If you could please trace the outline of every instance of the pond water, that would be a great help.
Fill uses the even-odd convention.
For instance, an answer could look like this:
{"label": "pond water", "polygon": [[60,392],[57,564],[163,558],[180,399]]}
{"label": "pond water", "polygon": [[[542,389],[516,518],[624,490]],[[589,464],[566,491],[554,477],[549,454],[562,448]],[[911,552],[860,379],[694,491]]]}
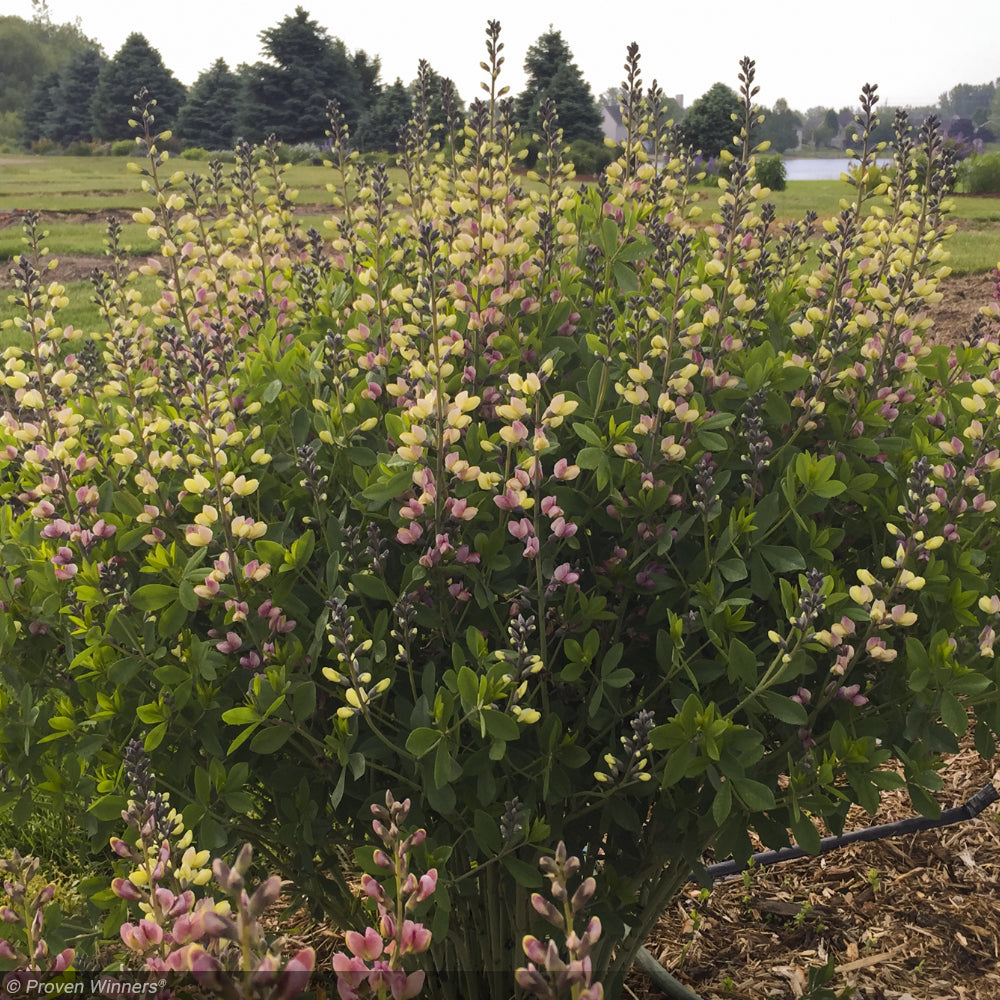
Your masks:
{"label": "pond water", "polygon": [[[787,157],[783,160],[786,170],[786,180],[838,180],[841,173],[847,172],[850,164],[858,161],[845,158],[807,158]],[[879,165],[891,164],[892,160],[883,158],[878,160]]]}

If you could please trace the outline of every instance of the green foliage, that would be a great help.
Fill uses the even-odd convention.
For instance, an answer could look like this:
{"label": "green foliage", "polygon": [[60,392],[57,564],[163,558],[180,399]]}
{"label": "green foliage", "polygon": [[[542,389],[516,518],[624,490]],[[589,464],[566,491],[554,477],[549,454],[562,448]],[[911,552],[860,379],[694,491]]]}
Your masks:
{"label": "green foliage", "polygon": [[799,135],[799,130],[802,124],[801,117],[787,106],[787,102],[783,99],[779,99],[775,104],[773,111],[767,113],[759,131],[761,139],[769,142],[771,149],[778,153],[797,148],[800,142]]}
{"label": "green foliage", "polygon": [[615,152],[602,143],[597,143],[581,139],[577,139],[570,144],[568,156],[579,174],[592,175],[598,174],[608,166],[615,158]]}
{"label": "green foliage", "polygon": [[359,129],[359,145],[366,150],[395,151],[400,135],[412,115],[412,105],[410,92],[398,77],[393,84],[382,89],[374,104],[362,119]]}
{"label": "green foliage", "polygon": [[25,112],[35,83],[63,69],[80,51],[99,47],[94,41],[84,36],[76,24],[53,25],[48,19],[36,18],[29,22],[17,16],[0,16],[0,51],[4,52],[0,64],[0,112]]}
{"label": "green foliage", "polygon": [[550,29],[530,46],[525,57],[524,68],[527,78],[525,89],[516,99],[516,118],[527,133],[539,130],[541,121],[538,110],[546,99],[553,101],[566,141],[581,139],[596,143],[602,142],[601,116],[589,85],[584,79],[561,32]]}
{"label": "green foliage", "polygon": [[1000,153],[990,153],[978,154],[974,153],[960,163],[958,179],[960,189],[965,193],[972,194],[1000,194]]}
{"label": "green foliage", "polygon": [[779,154],[770,156],[759,156],[756,162],[756,179],[763,185],[773,191],[784,191],[787,185],[786,178],[786,170],[783,159]]}
{"label": "green foliage", "polygon": [[706,157],[717,157],[721,151],[730,149],[738,127],[734,122],[733,116],[740,113],[740,103],[737,94],[729,87],[721,83],[716,83],[701,97],[696,100],[688,110],[680,130],[686,143],[698,150]]}
{"label": "green foliage", "polygon": [[[108,265],[94,284],[102,330],[63,328],[64,290],[50,276],[36,224],[14,272],[24,348],[5,352],[0,427],[0,759],[26,782],[0,787],[0,806],[21,823],[38,807],[84,802],[87,833],[105,844],[127,803],[121,752],[138,735],[201,847],[219,851],[246,841],[312,905],[349,927],[363,925],[348,879],[377,861],[363,821],[386,784],[428,832],[416,861],[440,872],[426,962],[434,996],[476,1000],[508,995],[519,943],[537,929],[538,854],[576,855],[604,931],[589,955],[610,996],[617,996],[639,945],[706,851],[746,858],[754,831],[765,845],[819,847],[819,822],[839,830],[852,802],[874,812],[883,789],[905,784],[917,809],[934,813],[940,754],[955,747],[974,709],[978,747],[992,755],[999,726],[994,644],[1000,606],[994,524],[998,389],[996,307],[956,348],[926,344],[925,309],[945,272],[945,197],[954,179],[934,125],[897,135],[896,180],[870,215],[863,182],[815,241],[815,219],[778,226],[755,178],[754,64],[743,61],[730,161],[707,227],[698,225],[692,151],[639,99],[637,48],[628,52],[630,140],[598,184],[580,190],[547,102],[532,185],[515,176],[514,127],[499,95],[499,24],[489,24],[490,103],[474,105],[455,157],[442,156],[419,111],[404,150],[401,190],[381,166],[361,169],[344,120],[330,109],[332,214],[327,239],[297,229],[277,147],[239,144],[232,172],[171,173],[145,108],[142,175],[152,202],[135,217],[162,246],[155,295],[131,285],[117,227],[110,227]],[[864,88],[858,132],[874,127],[874,89]],[[863,179],[874,152],[864,137],[858,151]]]}
{"label": "green foliage", "polygon": [[178,113],[185,99],[185,89],[165,66],[159,53],[142,34],[132,32],[114,56],[101,70],[90,104],[93,132],[97,137],[110,141],[118,140],[130,133],[129,123],[136,95],[144,88],[155,97],[157,108],[157,128],[168,129],[175,127]]}
{"label": "green foliage", "polygon": [[183,143],[210,149],[230,148],[237,137],[236,123],[240,105],[241,85],[239,78],[229,68],[224,59],[217,59],[209,69],[202,73],[188,91],[179,111],[176,130],[179,138]]}
{"label": "green foliage", "polygon": [[33,93],[31,102],[25,114],[26,130],[30,139],[48,139],[63,145],[75,142],[89,142],[94,134],[91,103],[98,84],[100,73],[108,61],[98,49],[85,48],[78,51],[61,70],[40,80]]}
{"label": "green foliage", "polygon": [[357,126],[364,106],[364,95],[373,85],[372,72],[377,79],[378,65],[365,57],[359,61],[365,72],[359,73],[358,53],[352,58],[342,41],[332,37],[312,19],[301,6],[276,25],[261,32],[260,37],[266,60],[241,69],[241,75],[245,89],[239,117],[238,133],[253,141],[262,141],[272,134],[287,143],[322,140],[322,119],[315,112],[329,100],[337,100],[352,129]]}
{"label": "green foliage", "polygon": [[941,94],[939,98],[939,106],[941,115],[947,117],[965,117],[970,118],[990,108],[997,91],[996,85],[992,82],[988,82],[978,85],[960,83],[947,92]]}

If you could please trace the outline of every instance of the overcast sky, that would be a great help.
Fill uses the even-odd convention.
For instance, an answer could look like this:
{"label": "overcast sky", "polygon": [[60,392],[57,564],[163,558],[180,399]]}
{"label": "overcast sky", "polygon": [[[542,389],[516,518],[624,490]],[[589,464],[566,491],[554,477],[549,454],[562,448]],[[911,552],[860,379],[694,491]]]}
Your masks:
{"label": "overcast sky", "polygon": [[[301,6],[351,51],[362,49],[381,58],[382,83],[414,80],[419,58],[426,58],[440,75],[452,77],[466,102],[479,95],[487,18],[500,19],[506,59],[503,79],[514,94],[523,89],[525,51],[550,25],[561,32],[595,94],[621,83],[627,44],[639,42],[645,84],[655,79],[668,95],[683,95],[686,107],[719,79],[736,89],[739,59],[747,54],[756,60],[761,103],[769,106],[783,96],[798,111],[816,106],[855,107],[862,84],[875,81],[885,104],[912,106],[931,104],[957,83],[981,84],[1000,78],[1000,0],[964,0],[953,7],[935,0],[909,0],[904,4],[808,4],[800,0],[673,2],[598,3],[593,0],[506,0],[493,6],[464,0],[366,0],[354,3],[304,0],[48,0],[53,22],[80,21],[81,29],[113,55],[132,31],[143,33],[180,81],[189,85],[220,56],[232,67],[261,58],[258,34]],[[32,17],[31,0],[0,0],[0,13]]]}

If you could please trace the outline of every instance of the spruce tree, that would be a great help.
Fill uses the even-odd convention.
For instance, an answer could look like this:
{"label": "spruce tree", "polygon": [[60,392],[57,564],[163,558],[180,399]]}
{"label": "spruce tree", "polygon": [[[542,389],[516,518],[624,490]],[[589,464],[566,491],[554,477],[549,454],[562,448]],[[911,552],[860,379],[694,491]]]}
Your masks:
{"label": "spruce tree", "polygon": [[46,130],[47,136],[64,145],[74,142],[88,142],[94,137],[91,103],[99,82],[100,74],[108,61],[101,51],[89,47],[78,52],[60,74],[53,96],[54,105],[48,118]]}
{"label": "spruce tree", "polygon": [[239,78],[222,58],[216,60],[210,68],[202,73],[191,87],[178,115],[176,131],[179,139],[186,145],[214,149],[230,149],[237,137],[236,123],[241,103],[241,83]]}
{"label": "spruce tree", "polygon": [[106,140],[120,139],[132,134],[128,122],[133,116],[134,98],[142,88],[146,88],[151,98],[156,99],[155,124],[157,131],[175,127],[178,113],[186,94],[185,89],[165,66],[159,53],[142,34],[132,33],[108,64],[102,70],[91,103],[91,111],[95,135]]}
{"label": "spruce tree", "polygon": [[559,32],[550,28],[528,50],[524,64],[528,79],[526,88],[516,99],[515,114],[523,129],[530,133],[540,128],[538,113],[542,101],[547,98],[554,101],[565,141],[570,142],[579,139],[602,142],[601,115],[589,85],[576,65],[569,47]]}
{"label": "spruce tree", "polygon": [[412,104],[410,94],[406,87],[398,77],[395,82],[382,90],[370,111],[365,114],[360,124],[357,135],[359,147],[367,151],[372,150],[395,152],[400,133],[412,115]]}
{"label": "spruce tree", "polygon": [[280,23],[259,33],[267,61],[240,68],[246,87],[246,100],[241,113],[240,132],[252,141],[262,141],[274,133],[283,142],[322,141],[326,127],[325,106],[329,100],[336,99],[350,127],[355,130],[365,108],[360,70],[364,72],[364,88],[370,91],[378,71],[378,61],[370,62],[366,56],[354,62],[342,41],[332,37],[312,19],[301,6],[293,14],[285,17]]}

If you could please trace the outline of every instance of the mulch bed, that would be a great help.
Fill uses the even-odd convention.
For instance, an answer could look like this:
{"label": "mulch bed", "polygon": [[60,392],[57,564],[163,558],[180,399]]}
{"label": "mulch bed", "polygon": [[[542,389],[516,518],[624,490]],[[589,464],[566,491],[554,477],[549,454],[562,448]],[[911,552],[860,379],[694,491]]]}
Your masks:
{"label": "mulch bed", "polygon": [[[837,971],[831,987],[854,987],[858,1000],[983,1000],[1000,997],[1000,805],[994,803],[976,818],[960,824],[869,844],[854,844],[819,857],[796,860],[717,883],[706,900],[695,885],[681,895],[659,923],[647,946],[672,975],[705,1000],[729,998],[793,998],[803,996],[808,970],[833,956]],[[991,780],[1000,789],[1000,757],[985,762],[968,743],[948,760],[942,773],[945,788],[936,796],[944,808],[960,805]],[[846,829],[857,829],[914,815],[904,790],[888,794],[875,818],[856,808],[850,817]],[[633,996],[646,1000],[664,996],[643,974],[634,971],[627,984]]]}

